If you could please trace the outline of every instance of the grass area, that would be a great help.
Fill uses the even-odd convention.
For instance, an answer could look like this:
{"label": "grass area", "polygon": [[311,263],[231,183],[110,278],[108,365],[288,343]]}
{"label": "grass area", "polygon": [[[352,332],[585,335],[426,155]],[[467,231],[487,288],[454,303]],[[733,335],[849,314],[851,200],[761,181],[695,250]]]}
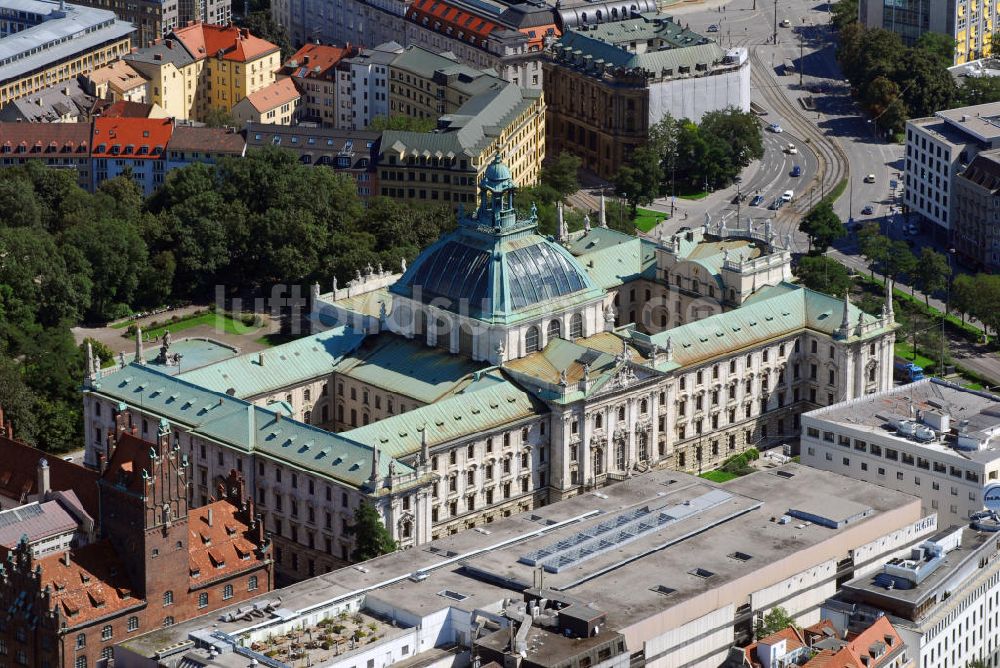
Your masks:
{"label": "grass area", "polygon": [[293,335],[278,332],[276,333],[270,333],[255,339],[255,342],[259,344],[271,347],[287,343],[294,340],[299,337]]}
{"label": "grass area", "polygon": [[633,221],[634,226],[646,233],[650,232],[655,226],[668,217],[666,213],[640,208],[638,208],[636,217]]}
{"label": "grass area", "polygon": [[923,368],[925,372],[935,366],[935,362],[931,359],[922,355],[918,352],[914,356],[914,350],[911,344],[905,342],[897,341],[894,346],[896,355],[909,361]]}
{"label": "grass area", "polygon": [[701,192],[685,193],[681,193],[677,194],[677,197],[687,200],[700,200],[706,197],[710,194],[708,191],[699,191]]}
{"label": "grass area", "polygon": [[[183,319],[143,331],[144,338],[158,338],[168,331],[172,334],[199,326],[209,326],[218,329],[220,325],[225,334],[244,335],[260,329],[261,325],[247,326],[226,314],[205,313],[200,315]],[[127,334],[125,338],[134,339],[134,334]]]}
{"label": "grass area", "polygon": [[[895,301],[903,302],[924,314],[936,318],[941,318],[942,312],[936,308],[926,306],[923,300],[914,296],[903,290],[893,287],[893,297]],[[981,330],[970,323],[963,323],[960,317],[950,313],[945,319],[949,329],[964,336],[973,342],[981,342],[983,334]],[[884,295],[884,287],[881,279],[873,279],[868,275],[861,274],[858,278],[870,289],[876,289],[879,295]]]}
{"label": "grass area", "polygon": [[983,385],[979,383],[975,382],[963,382],[962,385],[964,387],[971,390],[981,391],[985,389]]}
{"label": "grass area", "polygon": [[134,320],[126,320],[121,322],[109,325],[110,328],[115,329],[124,329],[135,322]]}
{"label": "grass area", "polygon": [[718,483],[723,483],[740,477],[738,475],[720,470],[713,470],[700,474],[699,477]]}

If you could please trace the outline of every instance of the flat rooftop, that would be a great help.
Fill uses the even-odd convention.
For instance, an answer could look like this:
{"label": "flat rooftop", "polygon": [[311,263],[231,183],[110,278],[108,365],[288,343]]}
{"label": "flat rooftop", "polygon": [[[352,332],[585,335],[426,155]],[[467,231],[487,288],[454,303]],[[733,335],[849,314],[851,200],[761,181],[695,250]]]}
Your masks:
{"label": "flat rooftop", "polygon": [[1000,102],[993,102],[984,104],[939,111],[934,115],[945,120],[984,141],[992,141],[1000,139]]}
{"label": "flat rooftop", "polygon": [[[418,618],[450,608],[471,612],[477,608],[497,611],[505,598],[516,599],[535,584],[536,562],[545,567],[543,587],[589,603],[608,614],[608,628],[619,630],[669,610],[673,622],[680,624],[791,576],[796,571],[826,560],[844,558],[850,550],[920,519],[920,500],[907,494],[796,464],[789,464],[776,469],[754,473],[721,486],[690,475],[669,471],[654,471],[592,492],[443,538],[417,548],[396,553],[316,577],[253,600],[266,601],[280,597],[280,607],[301,614],[335,602],[364,596]],[[211,628],[238,636],[243,628],[262,625],[262,620],[227,622],[213,614],[125,641],[124,647],[146,655],[184,640],[195,630]],[[853,517],[861,507],[869,513],[837,529],[798,519],[779,522],[791,509],[804,506],[840,519]],[[811,548],[812,561],[804,563],[800,555]]]}
{"label": "flat rooftop", "polygon": [[[974,462],[985,464],[1000,459],[1000,405],[1000,397],[978,391],[971,390],[934,378],[899,386],[887,391],[805,413],[805,417],[866,432],[891,440],[920,447],[932,452],[957,455]],[[948,415],[948,430],[936,430],[933,435],[925,430],[922,438],[920,434],[909,434],[907,428],[900,429],[900,422],[908,422],[915,427],[926,424],[929,414]],[[959,436],[966,434],[967,444],[963,446]]]}

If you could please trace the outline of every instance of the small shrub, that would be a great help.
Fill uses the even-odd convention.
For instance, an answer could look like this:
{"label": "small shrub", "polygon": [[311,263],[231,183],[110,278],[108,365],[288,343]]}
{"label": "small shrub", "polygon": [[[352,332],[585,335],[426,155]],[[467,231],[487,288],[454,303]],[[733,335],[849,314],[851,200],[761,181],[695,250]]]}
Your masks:
{"label": "small shrub", "polygon": [[329,642],[326,641],[322,642],[321,647],[324,650],[329,650],[331,646]]}
{"label": "small shrub", "polygon": [[170,319],[171,322],[174,323],[178,322],[180,319],[181,318],[177,315],[173,315]]}
{"label": "small shrub", "polygon": [[138,331],[138,327],[135,323],[131,323],[133,324],[128,325],[125,331],[125,337],[134,337]]}

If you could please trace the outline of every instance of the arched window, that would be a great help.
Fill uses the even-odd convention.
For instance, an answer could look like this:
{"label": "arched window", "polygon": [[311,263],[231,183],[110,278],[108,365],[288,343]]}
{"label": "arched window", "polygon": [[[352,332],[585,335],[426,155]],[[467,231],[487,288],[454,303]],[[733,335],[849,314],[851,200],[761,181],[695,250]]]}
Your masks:
{"label": "arched window", "polygon": [[209,601],[207,592],[200,592],[198,600],[198,607],[203,608],[207,607]]}
{"label": "arched window", "polygon": [[234,589],[232,584],[228,584],[224,586],[223,595],[223,600],[228,600],[232,598],[234,594]]}
{"label": "arched window", "polygon": [[74,668],[87,668],[87,656],[80,656],[75,659]]}
{"label": "arched window", "polygon": [[173,593],[170,589],[163,593],[163,605],[166,606],[173,604]]}
{"label": "arched window", "polygon": [[532,353],[539,350],[539,329],[535,326],[531,326],[527,331],[525,338],[525,349],[527,353]]}
{"label": "arched window", "polygon": [[618,420],[620,421],[624,421],[625,419],[625,410],[624,406],[622,406],[618,408]]}
{"label": "arched window", "polygon": [[570,326],[570,339],[581,338],[583,335],[583,331],[582,314],[574,314],[571,319]]}
{"label": "arched window", "polygon": [[258,589],[258,577],[255,575],[250,577],[248,580],[248,591],[254,591]]}
{"label": "arched window", "polygon": [[306,388],[303,392],[303,397],[305,402],[306,401],[307,402],[311,400],[311,393],[310,389]]}
{"label": "arched window", "polygon": [[304,421],[307,425],[311,423],[311,411],[306,410],[304,414]]}
{"label": "arched window", "polygon": [[595,429],[601,429],[603,426],[603,417],[600,413],[595,416],[594,421]]}
{"label": "arched window", "polygon": [[411,537],[412,531],[412,522],[404,522],[402,526],[402,537],[407,539]]}
{"label": "arched window", "polygon": [[370,417],[368,413],[364,412],[362,416],[362,419],[363,425],[368,425],[370,421]]}
{"label": "arched window", "polygon": [[643,399],[640,404],[640,413],[644,414],[648,412],[648,405],[647,400]]}
{"label": "arched window", "polygon": [[561,323],[557,320],[553,320],[548,324],[547,331],[547,335],[546,340],[550,341],[555,338],[561,338]]}

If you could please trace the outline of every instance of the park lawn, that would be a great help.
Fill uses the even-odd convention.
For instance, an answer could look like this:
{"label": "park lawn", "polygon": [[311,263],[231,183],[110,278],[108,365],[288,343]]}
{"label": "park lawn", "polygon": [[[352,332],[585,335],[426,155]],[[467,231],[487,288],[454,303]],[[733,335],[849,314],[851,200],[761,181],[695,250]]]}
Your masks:
{"label": "park lawn", "polygon": [[115,329],[124,329],[135,322],[134,320],[126,320],[115,324],[109,325],[110,328]]}
{"label": "park lawn", "polygon": [[278,332],[274,333],[270,333],[255,339],[256,343],[266,346],[271,347],[284,344],[296,339],[297,337],[293,335]]}
{"label": "park lawn", "polygon": [[[152,329],[142,331],[144,337],[158,338],[168,331],[172,334],[188,329],[204,325],[216,327],[221,319],[222,328],[225,333],[237,335],[244,335],[260,329],[260,326],[247,327],[226,314],[206,313],[165,324]],[[134,340],[134,334],[126,337]]]}
{"label": "park lawn", "polygon": [[741,476],[720,470],[713,470],[700,474],[699,477],[718,483],[724,483],[737,478]]}
{"label": "park lawn", "polygon": [[644,232],[648,233],[658,224],[667,218],[667,214],[661,212],[640,208],[638,208],[636,217],[633,221],[634,226]]}
{"label": "park lawn", "polygon": [[704,191],[699,192],[681,194],[677,194],[677,197],[688,200],[700,200],[708,196],[710,192]]}
{"label": "park lawn", "polygon": [[909,343],[901,342],[895,342],[895,355],[905,359],[921,367],[926,371],[935,365],[934,361],[918,353],[914,356],[912,347]]}

